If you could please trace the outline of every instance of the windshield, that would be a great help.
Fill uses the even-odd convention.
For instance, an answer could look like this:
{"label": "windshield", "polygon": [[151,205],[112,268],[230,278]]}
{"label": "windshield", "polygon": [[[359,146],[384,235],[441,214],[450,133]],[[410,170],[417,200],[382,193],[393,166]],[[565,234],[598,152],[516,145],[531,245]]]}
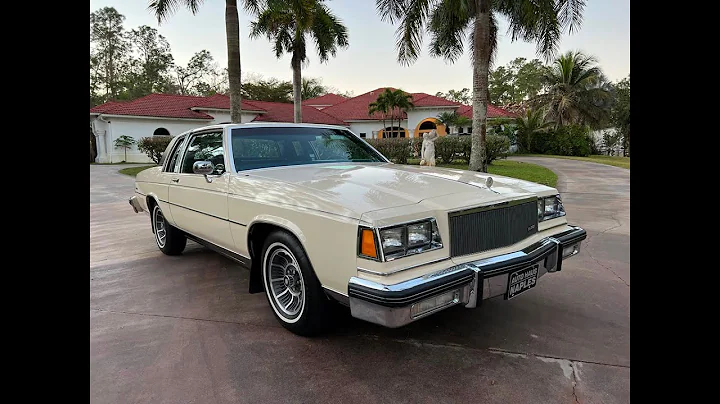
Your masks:
{"label": "windshield", "polygon": [[365,143],[347,130],[315,127],[259,127],[255,128],[234,128],[231,133],[232,153],[236,170],[240,171],[260,168],[325,163],[338,162],[387,162],[384,158]]}

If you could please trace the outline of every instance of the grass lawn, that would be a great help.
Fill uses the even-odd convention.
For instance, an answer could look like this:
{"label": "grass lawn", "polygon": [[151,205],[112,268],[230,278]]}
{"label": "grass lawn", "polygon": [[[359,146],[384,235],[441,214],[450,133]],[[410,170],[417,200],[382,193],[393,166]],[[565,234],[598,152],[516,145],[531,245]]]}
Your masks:
{"label": "grass lawn", "polygon": [[149,165],[147,166],[134,167],[124,168],[120,170],[119,169],[119,173],[127,175],[134,177],[140,172],[146,169],[156,167],[155,165]]}
{"label": "grass lawn", "polygon": [[593,155],[586,157],[564,156],[551,155],[533,154],[516,154],[520,157],[524,156],[533,157],[545,157],[565,159],[569,159],[592,162],[614,166],[623,168],[630,169],[630,157],[615,156],[597,155]]}
{"label": "grass lawn", "polygon": [[[557,175],[552,171],[544,167],[538,165],[516,161],[504,160],[495,160],[488,168],[489,173],[499,175],[530,181],[550,186],[555,187],[557,183]],[[457,160],[451,164],[438,164],[439,167],[467,170],[469,166],[463,162]],[[419,159],[410,159],[407,164],[415,165],[419,164]]]}

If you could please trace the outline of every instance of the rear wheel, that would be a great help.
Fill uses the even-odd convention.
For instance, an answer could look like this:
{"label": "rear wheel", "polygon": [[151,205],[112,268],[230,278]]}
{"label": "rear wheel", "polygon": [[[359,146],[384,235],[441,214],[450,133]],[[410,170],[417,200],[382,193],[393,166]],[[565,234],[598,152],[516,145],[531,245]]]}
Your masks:
{"label": "rear wheel", "polygon": [[327,329],[327,321],[329,314],[330,302],[324,293],[321,284],[315,275],[308,258],[299,242],[291,235],[283,231],[277,231],[270,234],[265,241],[262,256],[262,276],[267,298],[277,319],[285,328],[298,335],[307,336],[315,335]]}
{"label": "rear wheel", "polygon": [[166,255],[178,255],[182,253],[186,245],[187,239],[183,232],[169,224],[165,218],[162,211],[157,203],[153,208],[152,215],[152,226],[158,248]]}

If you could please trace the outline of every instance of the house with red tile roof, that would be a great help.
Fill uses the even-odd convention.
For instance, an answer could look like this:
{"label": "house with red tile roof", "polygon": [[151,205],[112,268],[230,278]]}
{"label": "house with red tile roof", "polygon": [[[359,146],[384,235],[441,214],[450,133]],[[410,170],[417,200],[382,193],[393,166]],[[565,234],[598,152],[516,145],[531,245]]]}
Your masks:
{"label": "house with red tile roof", "polygon": [[[230,122],[230,106],[229,97],[221,94],[205,97],[165,94],[152,94],[130,101],[110,102],[90,108],[91,128],[96,139],[97,149],[97,163],[121,162],[124,158],[124,150],[113,147],[115,139],[124,135],[132,137],[137,141],[144,137],[157,136],[174,136],[192,129],[204,126]],[[441,112],[454,112],[472,118],[472,108],[443,98],[423,93],[411,93],[414,107],[407,111],[396,111],[392,129],[389,119],[378,114],[368,115],[368,107],[385,88],[379,88],[349,99],[336,94],[328,94],[302,102],[302,122],[345,126],[363,138],[396,137],[418,137],[435,128],[441,136],[453,132],[465,132],[464,128],[449,130],[435,119]],[[293,104],[261,101],[242,100],[241,122],[293,122]],[[128,162],[150,162],[146,155],[133,146],[127,153]],[[513,116],[510,112],[488,105],[488,119]]]}
{"label": "house with red tile roof", "polygon": [[331,106],[346,100],[347,98],[341,95],[336,94],[332,93],[330,93],[317,97],[312,98],[302,101],[302,105],[312,106],[320,110],[327,107]]}

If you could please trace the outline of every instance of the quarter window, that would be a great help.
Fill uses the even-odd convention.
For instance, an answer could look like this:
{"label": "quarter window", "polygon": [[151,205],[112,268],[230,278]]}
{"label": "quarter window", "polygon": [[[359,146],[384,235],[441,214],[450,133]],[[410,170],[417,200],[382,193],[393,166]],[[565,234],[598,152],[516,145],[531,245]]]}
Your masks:
{"label": "quarter window", "polygon": [[215,166],[214,175],[219,175],[225,172],[224,161],[223,134],[220,132],[197,135],[192,138],[183,159],[181,173],[193,173],[193,164],[198,161],[209,161]]}
{"label": "quarter window", "polygon": [[177,160],[178,160],[179,156],[182,152],[182,146],[186,137],[184,136],[175,139],[172,144],[173,148],[166,165],[165,164],[164,171],[167,172],[174,172]]}

